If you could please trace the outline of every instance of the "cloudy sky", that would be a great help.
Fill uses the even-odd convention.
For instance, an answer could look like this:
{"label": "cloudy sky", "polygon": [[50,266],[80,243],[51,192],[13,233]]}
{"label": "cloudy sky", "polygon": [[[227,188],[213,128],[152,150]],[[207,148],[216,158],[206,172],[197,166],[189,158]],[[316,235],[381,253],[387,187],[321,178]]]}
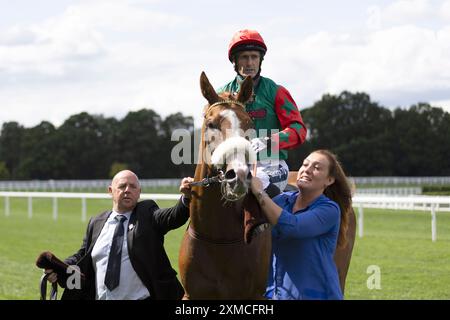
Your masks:
{"label": "cloudy sky", "polygon": [[429,102],[450,111],[450,0],[344,0],[338,1],[270,0],[219,1],[131,0],[38,0],[0,0],[0,122],[16,121],[28,127],[47,119],[58,126],[71,115],[82,111],[121,118],[132,110],[151,108],[164,117],[175,112],[192,115],[200,125],[202,106],[206,103],[199,90],[200,71],[205,71],[214,87],[219,87],[234,77],[234,71],[227,58],[227,46],[234,32],[244,28],[257,29],[263,36],[268,47],[262,74],[285,86],[291,93],[301,109],[310,106],[325,93],[338,94],[343,90],[368,92],[373,100],[387,107],[407,107],[418,102]]}

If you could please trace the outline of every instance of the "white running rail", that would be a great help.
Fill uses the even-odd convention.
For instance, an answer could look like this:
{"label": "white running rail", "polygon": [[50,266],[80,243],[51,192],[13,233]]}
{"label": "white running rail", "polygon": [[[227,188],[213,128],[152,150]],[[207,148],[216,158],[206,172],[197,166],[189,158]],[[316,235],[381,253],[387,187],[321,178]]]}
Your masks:
{"label": "white running rail", "polygon": [[[419,195],[403,196],[375,195],[364,195],[358,194],[353,197],[353,206],[358,208],[358,231],[359,237],[363,237],[363,226],[364,208],[373,208],[403,210],[411,210],[430,211],[431,215],[431,237],[432,241],[437,241],[436,224],[436,212],[450,212],[450,196],[423,196]],[[53,219],[56,220],[58,216],[58,199],[66,198],[77,199],[81,199],[81,220],[86,222],[86,201],[89,199],[111,199],[110,195],[105,193],[77,193],[55,192],[0,192],[0,197],[4,197],[4,210],[5,216],[10,216],[10,198],[28,198],[28,217],[32,219],[33,211],[33,198],[48,198],[53,199]],[[181,194],[141,194],[141,199],[166,200],[176,200],[180,198]]]}
{"label": "white running rail", "polygon": [[401,210],[411,210],[430,211],[431,215],[431,238],[433,242],[437,240],[437,229],[436,212],[443,211],[450,212],[450,196],[424,196],[420,195],[402,196],[376,195],[355,195],[353,198],[353,206],[358,208],[358,231],[359,237],[363,237],[363,208],[375,208]]}
{"label": "white running rail", "polygon": [[[81,199],[81,220],[86,222],[86,214],[87,210],[86,203],[86,199],[111,199],[111,195],[104,193],[77,193],[55,192],[0,192],[0,197],[4,197],[5,216],[10,216],[10,198],[28,198],[28,217],[32,219],[33,209],[32,198],[49,198],[53,199],[53,219],[56,220],[58,216],[58,199]],[[159,200],[176,200],[180,198],[181,194],[141,194],[140,200],[148,199]]]}

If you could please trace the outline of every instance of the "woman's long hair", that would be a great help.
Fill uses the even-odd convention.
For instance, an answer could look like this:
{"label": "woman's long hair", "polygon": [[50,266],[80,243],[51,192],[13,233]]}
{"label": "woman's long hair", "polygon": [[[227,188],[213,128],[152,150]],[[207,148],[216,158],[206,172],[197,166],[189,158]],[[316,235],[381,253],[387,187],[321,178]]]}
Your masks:
{"label": "woman's long hair", "polygon": [[327,157],[330,165],[329,168],[329,176],[335,179],[334,183],[328,186],[324,191],[324,195],[336,202],[339,206],[341,211],[341,215],[339,233],[337,246],[341,248],[346,246],[347,242],[347,233],[349,221],[349,217],[353,209],[352,206],[352,196],[351,187],[340,163],[337,158],[337,156],[328,150],[321,149],[313,152],[321,154]]}

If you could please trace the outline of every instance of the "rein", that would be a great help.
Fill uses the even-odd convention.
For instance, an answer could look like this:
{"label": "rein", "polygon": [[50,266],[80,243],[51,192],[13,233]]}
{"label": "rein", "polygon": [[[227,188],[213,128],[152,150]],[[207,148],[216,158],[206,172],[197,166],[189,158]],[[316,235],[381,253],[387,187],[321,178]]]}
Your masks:
{"label": "rein", "polygon": [[222,170],[219,170],[219,173],[215,176],[208,178],[206,177],[199,181],[195,181],[188,184],[191,186],[196,186],[207,187],[211,184],[217,183],[221,183],[225,180],[224,178],[224,174]]}
{"label": "rein", "polygon": [[230,195],[226,196],[225,195],[227,194],[226,189],[226,184],[228,183],[232,183],[236,181],[237,181],[237,177],[235,177],[231,179],[225,179],[222,169],[221,171],[220,169],[218,175],[208,178],[203,178],[202,180],[189,183],[190,186],[193,186],[208,187],[212,184],[213,184],[217,183],[221,185],[221,192],[224,198],[229,201],[236,201],[242,198],[245,194],[239,197],[231,197]]}
{"label": "rein", "polygon": [[[40,300],[46,300],[47,296],[47,279],[50,274],[46,274],[44,273],[41,278],[40,283]],[[50,300],[57,300],[57,288],[58,290],[57,283],[55,282],[51,284],[52,286],[50,294]]]}

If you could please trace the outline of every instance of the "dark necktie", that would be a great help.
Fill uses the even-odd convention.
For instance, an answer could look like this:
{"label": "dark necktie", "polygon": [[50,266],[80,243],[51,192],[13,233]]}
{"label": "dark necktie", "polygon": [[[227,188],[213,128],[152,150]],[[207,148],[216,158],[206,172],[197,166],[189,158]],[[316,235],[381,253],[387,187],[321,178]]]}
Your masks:
{"label": "dark necktie", "polygon": [[127,218],[123,215],[117,215],[115,218],[118,222],[115,229],[110,250],[107,268],[104,283],[110,291],[114,290],[119,284],[120,277],[121,259],[122,248],[124,239],[124,228],[123,223]]}

